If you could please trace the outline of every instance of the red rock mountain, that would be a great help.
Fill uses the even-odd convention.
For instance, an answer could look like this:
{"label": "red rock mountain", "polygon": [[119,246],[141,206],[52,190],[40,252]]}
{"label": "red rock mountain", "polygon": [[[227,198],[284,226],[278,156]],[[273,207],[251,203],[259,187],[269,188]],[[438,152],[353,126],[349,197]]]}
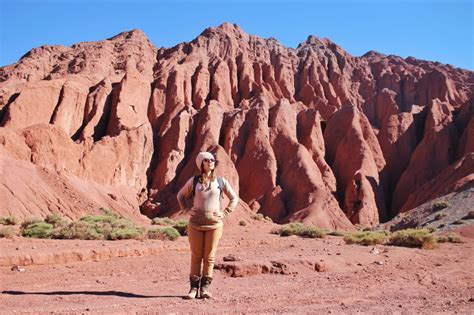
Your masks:
{"label": "red rock mountain", "polygon": [[0,215],[12,214],[19,217],[40,216],[59,211],[72,218],[107,207],[139,219],[142,213],[149,217],[179,214],[175,196],[178,189],[197,171],[194,160],[198,151],[209,150],[218,157],[220,174],[229,179],[243,199],[232,220],[258,212],[278,222],[300,221],[331,229],[351,229],[353,224],[375,225],[442,194],[461,189],[474,181],[474,72],[438,63],[369,52],[361,57],[353,57],[329,40],[311,36],[295,49],[285,47],[273,38],[265,39],[245,33],[236,25],[226,23],[206,30],[194,40],[169,48],[156,48],[140,30],[132,30],[103,41],[79,43],[71,47],[44,46],[31,50],[15,64],[0,68],[0,138],[1,196]]}

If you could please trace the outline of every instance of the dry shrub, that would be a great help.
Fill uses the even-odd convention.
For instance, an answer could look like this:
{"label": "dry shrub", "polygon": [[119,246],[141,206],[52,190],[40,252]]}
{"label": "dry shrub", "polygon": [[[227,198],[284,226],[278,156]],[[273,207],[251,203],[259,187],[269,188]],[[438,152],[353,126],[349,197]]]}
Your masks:
{"label": "dry shrub", "polygon": [[34,238],[51,238],[53,230],[53,225],[45,222],[36,222],[26,226],[26,227],[22,229],[22,236]]}
{"label": "dry shrub", "polygon": [[323,230],[310,226],[306,226],[301,223],[296,222],[292,222],[272,231],[273,234],[279,234],[280,236],[284,236],[297,235],[302,237],[313,238],[324,238],[326,234]]}
{"label": "dry shrub", "polygon": [[174,223],[172,227],[178,231],[181,236],[185,236],[187,235],[188,227],[188,221],[184,220],[178,220],[178,221]]}
{"label": "dry shrub", "polygon": [[0,227],[0,238],[13,238],[16,234],[14,228],[9,226],[10,227]]}
{"label": "dry shrub", "polygon": [[391,236],[388,243],[390,245],[407,247],[411,247],[427,249],[432,249],[437,247],[437,240],[435,236],[430,233],[427,229],[404,229],[406,230],[401,230],[394,233]]}
{"label": "dry shrub", "polygon": [[462,243],[462,242],[460,238],[457,234],[453,233],[450,233],[446,234],[437,236],[437,242],[440,243],[447,243],[445,242],[452,243]]}
{"label": "dry shrub", "polygon": [[0,224],[3,225],[14,225],[18,224],[18,219],[14,216],[5,216],[0,218]]}
{"label": "dry shrub", "polygon": [[152,219],[152,224],[154,225],[169,226],[174,225],[175,221],[167,217],[159,218],[160,217],[156,217]]}
{"label": "dry shrub", "polygon": [[166,227],[155,228],[149,229],[147,233],[147,237],[150,239],[171,240],[173,241],[179,238],[180,234],[176,229],[170,226],[166,226]]}
{"label": "dry shrub", "polygon": [[344,241],[348,244],[357,244],[366,246],[379,244],[383,244],[388,236],[388,232],[384,231],[360,231],[344,235]]}
{"label": "dry shrub", "polygon": [[51,213],[53,214],[49,214],[44,221],[48,223],[53,225],[55,227],[63,226],[67,224],[67,221],[58,213]]}

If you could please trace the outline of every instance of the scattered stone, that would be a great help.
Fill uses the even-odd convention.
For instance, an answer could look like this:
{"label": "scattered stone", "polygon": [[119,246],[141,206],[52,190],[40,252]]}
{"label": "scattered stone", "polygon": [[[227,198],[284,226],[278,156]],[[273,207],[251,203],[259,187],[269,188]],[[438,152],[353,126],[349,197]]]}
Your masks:
{"label": "scattered stone", "polygon": [[381,252],[375,247],[373,247],[370,251],[371,254],[377,255]]}
{"label": "scattered stone", "polygon": [[22,273],[20,272],[25,272],[25,269],[23,268],[18,267],[20,266],[14,265],[11,267],[11,271],[19,272]]}
{"label": "scattered stone", "polygon": [[316,262],[315,265],[315,271],[319,272],[323,272],[327,271],[327,265],[323,262]]}
{"label": "scattered stone", "polygon": [[374,264],[382,265],[385,263],[382,261],[374,261]]}
{"label": "scattered stone", "polygon": [[260,274],[283,274],[285,275],[294,274],[294,272],[291,272],[288,266],[284,263],[276,261],[272,261],[268,263],[243,263],[233,262],[219,263],[214,266],[214,269],[222,271],[231,277],[243,277],[252,276]]}
{"label": "scattered stone", "polygon": [[233,254],[229,254],[229,255],[223,257],[223,261],[242,261],[242,258],[239,257]]}

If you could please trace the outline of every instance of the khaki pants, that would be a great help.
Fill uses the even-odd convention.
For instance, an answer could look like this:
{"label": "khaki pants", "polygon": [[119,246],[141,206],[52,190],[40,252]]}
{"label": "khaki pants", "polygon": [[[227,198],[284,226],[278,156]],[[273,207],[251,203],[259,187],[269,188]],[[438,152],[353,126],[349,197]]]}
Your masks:
{"label": "khaki pants", "polygon": [[[199,276],[212,277],[215,257],[218,243],[222,235],[223,227],[219,227],[212,230],[202,231],[192,226],[188,226],[188,236],[191,252],[191,267],[190,276],[194,275]],[[202,267],[202,274],[201,271],[201,265]]]}

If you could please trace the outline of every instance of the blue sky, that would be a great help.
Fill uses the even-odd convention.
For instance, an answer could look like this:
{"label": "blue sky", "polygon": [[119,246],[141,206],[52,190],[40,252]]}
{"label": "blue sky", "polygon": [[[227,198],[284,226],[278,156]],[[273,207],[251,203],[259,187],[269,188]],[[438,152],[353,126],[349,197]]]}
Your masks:
{"label": "blue sky", "polygon": [[200,34],[205,28],[226,22],[237,23],[245,32],[265,38],[274,37],[285,46],[295,47],[310,35],[329,38],[352,55],[359,56],[372,49],[382,53],[442,62],[474,71],[474,47],[473,0],[335,0],[331,1],[287,0],[252,0],[219,0],[206,1],[190,0],[159,1],[143,0],[0,0],[0,66],[14,63],[30,49],[43,45],[71,45],[78,42],[103,40],[121,32],[137,28],[142,29],[156,47],[171,47],[181,42],[190,41]]}

